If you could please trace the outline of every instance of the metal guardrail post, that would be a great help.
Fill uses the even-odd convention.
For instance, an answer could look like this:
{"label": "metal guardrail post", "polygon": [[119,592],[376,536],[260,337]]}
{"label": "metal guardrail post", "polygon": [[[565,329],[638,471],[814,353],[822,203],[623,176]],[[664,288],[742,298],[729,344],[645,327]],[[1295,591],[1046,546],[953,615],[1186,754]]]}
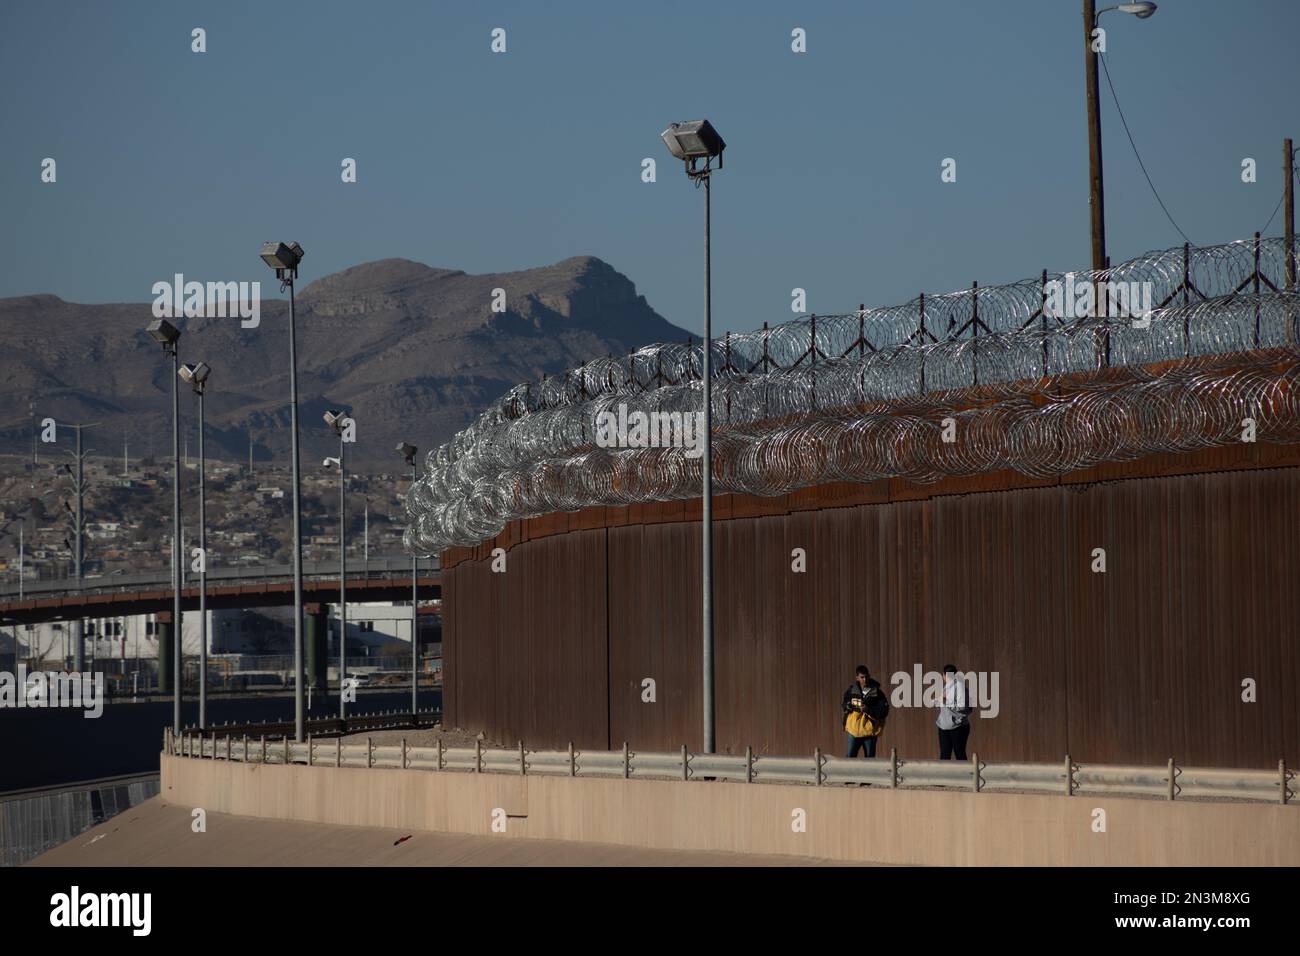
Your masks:
{"label": "metal guardrail post", "polygon": [[366,745],[367,747],[367,768],[369,769],[373,767],[373,738],[367,737]]}
{"label": "metal guardrail post", "polygon": [[686,782],[689,778],[687,748],[684,743],[681,747],[681,760],[682,780]]}
{"label": "metal guardrail post", "polygon": [[891,789],[897,789],[899,782],[898,761],[896,748],[891,747],[890,755],[891,773]]}
{"label": "metal guardrail post", "polygon": [[476,739],[475,744],[475,773],[482,773],[482,763],[481,740]]}
{"label": "metal guardrail post", "polygon": [[568,742],[568,750],[569,772],[570,777],[576,777],[576,764],[575,753],[572,741]]}
{"label": "metal guardrail post", "polygon": [[1174,758],[1170,757],[1167,764],[1168,788],[1168,800],[1171,801],[1175,800],[1176,790],[1176,771]]}
{"label": "metal guardrail post", "polygon": [[1066,796],[1073,796],[1074,790],[1073,764],[1068,752],[1065,757],[1065,762]]}
{"label": "metal guardrail post", "polygon": [[226,744],[226,759],[228,763],[232,758],[231,754],[232,748],[231,738],[228,733],[225,738]]}
{"label": "metal guardrail post", "polygon": [[1288,776],[1284,759],[1280,759],[1278,764],[1280,791],[1280,798],[1279,802],[1284,806],[1288,803]]}
{"label": "metal guardrail post", "polygon": [[822,755],[820,747],[816,747],[814,754],[815,786],[821,786],[823,782],[823,778],[822,765],[823,767]]}
{"label": "metal guardrail post", "polygon": [[335,765],[337,769],[342,766],[342,738],[341,735],[336,737],[336,761]]}
{"label": "metal guardrail post", "polygon": [[284,761],[285,765],[290,764],[291,760],[290,742],[288,733],[285,733],[283,738],[284,748]]}
{"label": "metal guardrail post", "polygon": [[243,762],[248,763],[248,736],[245,732],[243,735]]}
{"label": "metal guardrail post", "polygon": [[267,745],[264,733],[261,737],[261,762],[266,765],[267,762]]}
{"label": "metal guardrail post", "polygon": [[525,748],[521,739],[518,743],[519,757],[519,763],[520,775],[522,776],[526,774]]}
{"label": "metal guardrail post", "polygon": [[754,772],[753,768],[754,764],[753,750],[752,745],[747,745],[746,752],[746,783],[752,783],[754,778]]}
{"label": "metal guardrail post", "polygon": [[972,752],[971,756],[973,767],[973,791],[977,793],[981,792],[981,781],[979,757],[977,752]]}
{"label": "metal guardrail post", "polygon": [[307,764],[309,767],[314,766],[314,744],[312,734],[308,733],[306,741],[308,749],[307,760]]}
{"label": "metal guardrail post", "polygon": [[626,741],[624,741],[622,747],[623,769],[623,779],[630,779],[630,770],[629,749]]}
{"label": "metal guardrail post", "polygon": [[401,739],[401,769],[406,770],[408,767],[407,752],[407,739],[403,736]]}
{"label": "metal guardrail post", "polygon": [[441,772],[445,767],[445,756],[444,743],[440,737],[437,742],[437,769]]}

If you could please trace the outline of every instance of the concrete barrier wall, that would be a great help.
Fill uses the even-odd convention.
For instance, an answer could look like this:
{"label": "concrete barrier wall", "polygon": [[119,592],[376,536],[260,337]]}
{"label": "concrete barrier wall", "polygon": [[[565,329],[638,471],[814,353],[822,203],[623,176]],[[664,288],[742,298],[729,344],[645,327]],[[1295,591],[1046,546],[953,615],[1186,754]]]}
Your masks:
{"label": "concrete barrier wall", "polygon": [[[1134,799],[721,783],[577,778],[249,764],[162,756],[162,800],[219,813],[321,823],[491,835],[504,810],[505,832],[499,837],[567,840],[645,847],[794,855],[890,864],[1048,866],[1225,866],[1300,865],[1300,808],[1293,806],[1173,802]],[[1105,810],[1106,832],[1094,832],[1095,810]],[[801,810],[806,832],[793,831]]]}

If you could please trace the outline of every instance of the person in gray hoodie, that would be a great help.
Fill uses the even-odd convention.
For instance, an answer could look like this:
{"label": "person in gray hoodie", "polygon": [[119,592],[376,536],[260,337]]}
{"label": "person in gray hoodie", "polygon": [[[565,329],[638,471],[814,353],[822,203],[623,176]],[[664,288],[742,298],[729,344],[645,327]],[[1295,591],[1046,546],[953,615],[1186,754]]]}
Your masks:
{"label": "person in gray hoodie", "polygon": [[943,686],[941,702],[936,722],[938,729],[941,760],[955,759],[963,761],[967,760],[966,746],[970,731],[970,715],[973,709],[969,706],[968,691],[965,681],[958,676],[956,665],[946,664],[943,670]]}

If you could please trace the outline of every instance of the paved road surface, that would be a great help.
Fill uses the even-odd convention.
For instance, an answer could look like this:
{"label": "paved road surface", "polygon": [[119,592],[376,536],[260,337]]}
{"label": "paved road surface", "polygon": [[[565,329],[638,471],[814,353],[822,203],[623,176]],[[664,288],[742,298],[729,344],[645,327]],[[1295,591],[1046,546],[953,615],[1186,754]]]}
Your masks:
{"label": "paved road surface", "polygon": [[[40,866],[482,866],[772,866],[847,865],[836,861],[796,857],[748,855],[718,852],[654,850],[608,845],[531,839],[338,826],[207,813],[207,833],[191,833],[191,808],[167,804],[158,796],[48,852],[26,865]],[[397,845],[402,836],[412,837]]]}

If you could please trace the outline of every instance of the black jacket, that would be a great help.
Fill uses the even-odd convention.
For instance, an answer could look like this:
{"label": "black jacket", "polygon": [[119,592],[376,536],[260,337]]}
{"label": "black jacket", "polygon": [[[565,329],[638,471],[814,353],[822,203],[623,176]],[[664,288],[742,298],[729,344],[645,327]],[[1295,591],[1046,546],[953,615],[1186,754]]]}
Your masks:
{"label": "black jacket", "polygon": [[875,679],[869,678],[865,690],[855,680],[844,693],[842,700],[842,719],[846,719],[852,707],[850,702],[855,698],[862,699],[864,712],[874,720],[881,721],[886,717],[889,711],[889,703],[879,684]]}

